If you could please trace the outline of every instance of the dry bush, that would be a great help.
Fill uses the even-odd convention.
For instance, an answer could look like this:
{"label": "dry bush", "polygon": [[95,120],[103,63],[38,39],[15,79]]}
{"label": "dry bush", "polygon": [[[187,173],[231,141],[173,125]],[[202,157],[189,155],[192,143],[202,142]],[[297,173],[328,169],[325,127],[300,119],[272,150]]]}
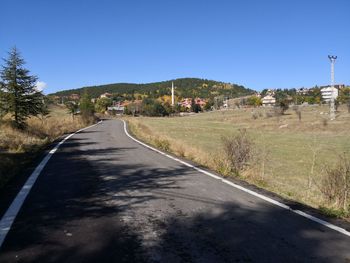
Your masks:
{"label": "dry bush", "polygon": [[177,155],[181,157],[185,157],[186,153],[186,147],[185,149],[184,145],[180,144],[176,144],[174,148],[175,148],[174,150]]}
{"label": "dry bush", "polygon": [[31,118],[27,120],[27,127],[23,130],[19,130],[13,127],[11,119],[9,118],[2,120],[0,127],[0,188],[4,187],[9,180],[18,174],[50,143],[66,133],[71,133],[87,125],[79,116],[74,121],[66,114],[62,114],[54,117],[46,118],[45,119]]}
{"label": "dry bush", "polygon": [[220,155],[212,156],[211,159],[212,159],[214,164],[213,163],[213,168],[219,173],[224,176],[229,176],[231,172],[231,164],[228,160],[227,158],[221,158],[219,157],[223,155],[221,153]]}
{"label": "dry bush", "polygon": [[48,118],[44,120],[40,120],[37,118],[31,118],[27,121],[28,127],[24,130],[20,130],[13,128],[10,121],[5,121],[1,124],[0,131],[0,147],[3,151],[16,152],[26,152],[31,151],[31,148],[41,146],[53,141],[64,134],[72,132],[86,126],[86,123],[82,121],[79,117],[72,121],[71,117],[66,116],[62,117],[56,117]]}
{"label": "dry bush", "polygon": [[159,139],[155,138],[154,140],[154,144],[156,147],[168,152],[170,152],[171,148],[170,150],[170,142],[168,140],[164,139]]}
{"label": "dry bush", "polygon": [[238,133],[231,136],[222,138],[223,146],[224,151],[228,161],[231,165],[232,171],[237,175],[244,170],[248,163],[251,159],[253,154],[253,141],[249,138],[247,133],[245,129],[241,129]]}
{"label": "dry bush", "polygon": [[264,114],[266,114],[266,118],[279,117],[283,115],[284,114],[284,110],[280,107],[276,106],[271,108],[269,108],[271,109]]}
{"label": "dry bush", "polygon": [[338,163],[333,167],[325,167],[325,175],[322,181],[321,187],[321,191],[327,202],[333,207],[338,209],[342,209],[345,211],[349,211],[350,207],[349,208],[350,200],[350,162],[349,158],[346,155],[340,156]]}
{"label": "dry bush", "polygon": [[258,120],[259,114],[255,111],[253,111],[252,114],[252,119],[256,120],[257,118]]}
{"label": "dry bush", "polygon": [[293,109],[297,116],[299,121],[300,122],[302,118],[301,109],[299,106],[295,105],[294,107],[293,105]]}
{"label": "dry bush", "polygon": [[270,111],[267,111],[266,114],[266,118],[270,118],[274,117],[274,113]]}
{"label": "dry bush", "polygon": [[276,105],[273,109],[273,114],[276,118],[277,117],[284,115],[285,111],[285,108],[277,106]]}

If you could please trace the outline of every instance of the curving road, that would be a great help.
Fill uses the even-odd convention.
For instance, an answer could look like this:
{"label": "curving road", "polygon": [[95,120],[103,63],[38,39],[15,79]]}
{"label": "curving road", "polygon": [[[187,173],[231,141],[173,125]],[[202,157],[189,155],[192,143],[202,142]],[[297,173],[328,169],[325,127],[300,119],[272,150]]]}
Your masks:
{"label": "curving road", "polygon": [[0,262],[181,262],[350,262],[350,237],[347,236],[241,191],[148,149],[132,140],[124,134],[122,121],[110,120],[75,135],[64,143],[48,162],[26,200],[0,250]]}

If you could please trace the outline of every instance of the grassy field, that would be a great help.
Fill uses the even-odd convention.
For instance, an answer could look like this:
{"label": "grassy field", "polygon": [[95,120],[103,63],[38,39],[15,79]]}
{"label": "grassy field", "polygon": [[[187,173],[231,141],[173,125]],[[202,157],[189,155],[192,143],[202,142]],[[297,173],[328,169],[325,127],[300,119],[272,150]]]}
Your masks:
{"label": "grassy field", "polygon": [[328,107],[324,106],[306,106],[301,109],[301,122],[293,109],[289,109],[283,116],[269,117],[271,109],[266,108],[229,110],[204,113],[183,117],[153,118],[146,117],[128,118],[131,128],[135,135],[152,144],[181,156],[184,156],[228,176],[228,166],[223,149],[222,137],[234,134],[240,129],[246,129],[250,137],[254,142],[257,159],[251,164],[250,168],[243,172],[241,176],[243,179],[291,199],[316,207],[326,205],[321,197],[320,186],[325,167],[335,165],[341,154],[350,154],[350,137],[348,132],[350,128],[350,115],[345,107],[340,107],[337,119],[329,122]]}
{"label": "grassy field", "polygon": [[10,119],[5,117],[4,119],[0,121],[0,190],[4,187],[7,182],[20,173],[38,156],[47,145],[66,133],[69,133],[85,126],[80,117],[76,117],[74,121],[67,111],[66,107],[55,106],[51,106],[49,116],[42,120],[38,118],[31,118],[27,120],[28,126],[26,130],[17,130],[12,127]]}

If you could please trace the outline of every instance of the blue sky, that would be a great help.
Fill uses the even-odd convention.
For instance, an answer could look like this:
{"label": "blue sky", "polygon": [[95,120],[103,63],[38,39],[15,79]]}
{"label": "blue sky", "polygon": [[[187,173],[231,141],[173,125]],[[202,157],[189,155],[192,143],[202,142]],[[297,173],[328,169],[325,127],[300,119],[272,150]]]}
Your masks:
{"label": "blue sky", "polygon": [[54,1],[40,0],[0,0],[0,57],[4,58],[14,45],[20,50],[32,73],[39,76],[40,80],[46,83],[45,93],[84,86],[120,82],[144,83],[184,77],[199,77],[241,84],[252,89],[306,87],[330,83],[330,66],[326,55],[333,54],[338,55],[335,70],[336,83],[350,84],[350,1],[346,0],[200,0],[121,0],[58,0]]}

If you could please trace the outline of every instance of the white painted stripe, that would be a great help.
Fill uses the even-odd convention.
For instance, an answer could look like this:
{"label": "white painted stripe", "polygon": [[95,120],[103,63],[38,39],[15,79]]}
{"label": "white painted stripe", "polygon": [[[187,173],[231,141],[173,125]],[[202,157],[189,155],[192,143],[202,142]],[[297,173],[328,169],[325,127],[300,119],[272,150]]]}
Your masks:
{"label": "white painted stripe", "polygon": [[242,191],[273,204],[287,210],[313,221],[318,223],[324,226],[350,237],[350,232],[340,227],[330,223],[321,219],[308,214],[302,211],[293,209],[289,206],[285,204],[264,195],[260,194],[256,192],[234,183],[228,180],[202,169],[195,166],[177,158],[163,152],[140,141],[135,138],[128,133],[127,128],[127,124],[123,119],[125,134],[131,139],[147,148],[148,148],[167,157],[180,163],[196,170],[199,172],[209,176]]}
{"label": "white painted stripe", "polygon": [[13,223],[25,200],[37,179],[43,169],[52,156],[58,149],[61,145],[75,134],[87,129],[93,127],[102,122],[102,120],[96,124],[86,127],[75,132],[67,136],[62,140],[46,155],[27,180],[26,182],[3,216],[0,222],[0,249]]}

